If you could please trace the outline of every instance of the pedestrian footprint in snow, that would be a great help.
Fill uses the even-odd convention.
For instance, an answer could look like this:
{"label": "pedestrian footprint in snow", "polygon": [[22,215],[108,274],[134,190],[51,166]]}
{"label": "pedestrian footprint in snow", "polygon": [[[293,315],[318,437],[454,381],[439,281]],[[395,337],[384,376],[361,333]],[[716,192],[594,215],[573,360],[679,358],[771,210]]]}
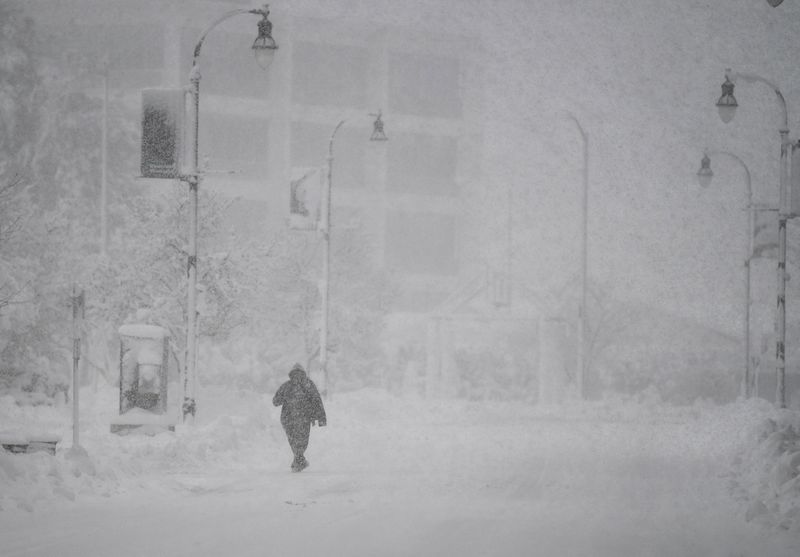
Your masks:
{"label": "pedestrian footprint in snow", "polygon": [[317,423],[321,427],[326,426],[326,415],[321,397],[315,384],[307,375],[303,367],[298,363],[293,366],[289,374],[290,379],[280,386],[273,399],[274,406],[282,406],[281,417],[281,422],[294,455],[294,459],[291,466],[292,471],[298,472],[306,468],[309,464],[304,455],[308,445],[311,425]]}

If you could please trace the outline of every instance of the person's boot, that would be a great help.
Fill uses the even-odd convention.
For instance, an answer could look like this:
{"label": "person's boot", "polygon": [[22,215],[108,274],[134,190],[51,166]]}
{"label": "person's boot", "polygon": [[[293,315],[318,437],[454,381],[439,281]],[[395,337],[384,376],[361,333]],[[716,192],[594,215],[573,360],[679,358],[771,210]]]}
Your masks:
{"label": "person's boot", "polygon": [[304,456],[305,455],[300,455],[297,460],[298,460],[298,467],[297,471],[301,471],[308,467],[310,465],[309,464],[307,460]]}

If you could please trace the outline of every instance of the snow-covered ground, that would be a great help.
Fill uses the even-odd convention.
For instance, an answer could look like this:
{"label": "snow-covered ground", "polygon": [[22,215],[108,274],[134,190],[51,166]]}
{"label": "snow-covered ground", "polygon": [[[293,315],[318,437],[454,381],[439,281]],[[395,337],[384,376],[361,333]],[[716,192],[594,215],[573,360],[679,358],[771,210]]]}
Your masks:
{"label": "snow-covered ground", "polygon": [[795,412],[778,412],[765,402],[751,401],[722,406],[698,404],[680,409],[649,401],[615,401],[544,408],[522,403],[403,399],[373,389],[339,394],[326,403],[330,426],[312,430],[308,470],[296,475],[289,471],[290,455],[270,394],[204,388],[196,426],[154,436],[110,434],[108,425],[116,407],[116,390],[82,391],[82,456],[70,453],[71,413],[69,407],[19,407],[10,396],[0,397],[2,430],[39,428],[63,436],[57,455],[0,453],[0,556],[281,555],[390,556],[394,555],[515,556],[795,556],[800,555],[800,420]]}

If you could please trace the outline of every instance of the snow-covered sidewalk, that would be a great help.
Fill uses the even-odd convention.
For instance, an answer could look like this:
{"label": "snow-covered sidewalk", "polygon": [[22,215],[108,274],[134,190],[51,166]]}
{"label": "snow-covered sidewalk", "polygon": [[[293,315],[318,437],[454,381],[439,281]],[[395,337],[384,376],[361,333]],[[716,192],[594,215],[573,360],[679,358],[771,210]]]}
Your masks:
{"label": "snow-covered sidewalk", "polygon": [[[195,428],[151,437],[109,435],[105,410],[111,394],[83,395],[90,417],[82,441],[89,458],[70,458],[64,448],[56,455],[0,455],[0,553],[11,556],[80,555],[215,555],[443,555],[597,555],[696,555],[789,557],[800,554],[800,531],[790,514],[794,476],[781,483],[783,500],[768,490],[775,486],[775,463],[791,456],[790,417],[757,402],[676,409],[657,404],[605,403],[543,408],[518,403],[402,400],[372,389],[338,395],[326,404],[330,426],[312,430],[308,470],[296,475],[289,472],[290,453],[268,395],[222,391],[209,392],[204,415]],[[55,425],[68,409],[39,409],[37,420]],[[785,457],[767,458],[766,440]],[[6,418],[31,410],[14,409],[4,401]],[[752,511],[756,498],[768,510]],[[778,449],[775,431],[783,431]]]}

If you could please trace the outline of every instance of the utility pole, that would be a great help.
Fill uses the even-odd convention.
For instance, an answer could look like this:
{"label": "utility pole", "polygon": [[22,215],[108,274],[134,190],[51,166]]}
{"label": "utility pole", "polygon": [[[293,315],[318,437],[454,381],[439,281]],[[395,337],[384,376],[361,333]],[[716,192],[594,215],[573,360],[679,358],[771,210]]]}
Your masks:
{"label": "utility pole", "polygon": [[588,270],[588,232],[589,154],[589,142],[588,135],[578,120],[574,115],[568,114],[569,118],[576,124],[582,140],[582,186],[581,209],[580,286],[580,301],[578,309],[578,319],[576,337],[577,351],[576,378],[578,395],[581,399],[585,399],[585,384],[586,350],[585,344]]}
{"label": "utility pole", "polygon": [[785,127],[780,130],[781,142],[780,165],[780,195],[778,215],[778,239],[779,245],[777,311],[777,319],[776,317],[778,339],[776,345],[776,358],[777,362],[776,377],[776,403],[779,408],[786,408],[785,377],[786,362],[785,357],[786,319],[786,304],[785,300],[786,284],[787,222],[789,214],[788,194],[789,168],[789,153],[791,146],[788,136],[790,131]]}
{"label": "utility pole", "polygon": [[103,94],[101,140],[101,244],[101,252],[103,256],[107,255],[108,245],[108,218],[107,214],[108,194],[108,182],[107,178],[108,156],[108,104],[109,100],[108,81],[108,59],[104,57],[102,70],[103,86]]}
{"label": "utility pole", "polygon": [[323,394],[326,398],[330,395],[328,363],[328,353],[329,317],[330,313],[329,304],[330,276],[330,229],[333,164],[334,159],[333,150],[335,135],[346,120],[341,120],[335,127],[330,137],[327,161],[327,174],[322,199],[320,231],[323,237],[322,281],[321,290],[322,320],[320,330],[320,365],[323,376]]}
{"label": "utility pole", "polygon": [[232,17],[245,14],[256,15],[262,18],[258,23],[258,35],[251,47],[258,64],[265,69],[269,66],[278,47],[271,35],[272,23],[268,20],[269,6],[265,5],[260,9],[235,9],[224,13],[211,24],[201,35],[194,48],[191,70],[189,76],[190,85],[189,92],[192,98],[192,150],[188,173],[180,178],[188,183],[190,200],[189,215],[189,237],[187,275],[188,279],[187,308],[187,348],[185,364],[183,414],[185,421],[192,425],[196,413],[198,320],[197,305],[197,246],[198,224],[198,191],[201,178],[199,167],[199,132],[200,86],[201,77],[200,66],[200,55],[203,44],[207,36],[216,26]]}
{"label": "utility pole", "polygon": [[[322,390],[325,397],[330,397],[331,391],[329,384],[328,353],[329,320],[330,312],[329,304],[330,294],[330,250],[331,206],[334,153],[334,141],[337,133],[347,120],[343,119],[336,124],[329,139],[327,162],[327,174],[321,202],[321,221],[318,228],[321,232],[323,237],[323,253],[321,294],[322,316],[321,316],[319,356],[324,385]],[[388,139],[384,131],[384,124],[381,118],[381,111],[375,114],[370,114],[376,117],[373,123],[373,131],[369,139],[371,141],[384,141]]]}
{"label": "utility pole", "polygon": [[776,343],[776,405],[780,408],[786,408],[785,387],[785,349],[786,327],[785,304],[786,276],[786,226],[790,214],[788,189],[789,185],[789,156],[791,145],[789,138],[788,112],[785,98],[778,87],[773,83],[756,74],[736,72],[728,68],[725,73],[725,80],[722,85],[722,94],[716,104],[721,120],[727,124],[734,118],[738,103],[734,95],[735,82],[740,78],[749,83],[759,82],[774,90],[780,108],[781,120],[779,131],[781,142],[779,177],[778,233],[777,304],[775,321]]}

